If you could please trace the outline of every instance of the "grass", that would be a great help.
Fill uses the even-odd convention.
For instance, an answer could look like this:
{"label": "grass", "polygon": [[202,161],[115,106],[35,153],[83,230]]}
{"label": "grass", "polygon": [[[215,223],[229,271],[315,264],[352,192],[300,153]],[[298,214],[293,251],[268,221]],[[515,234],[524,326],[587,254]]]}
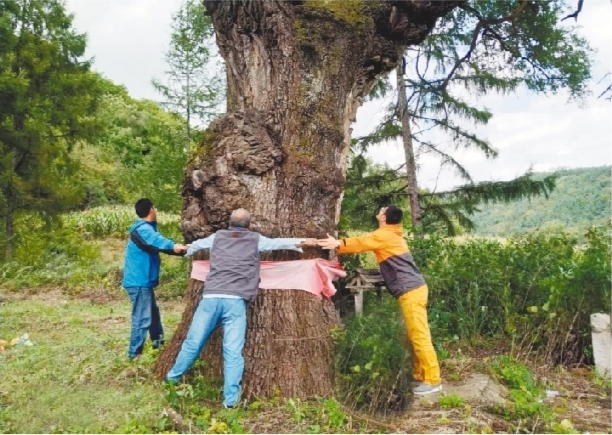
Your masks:
{"label": "grass", "polygon": [[[170,405],[202,433],[322,433],[478,431],[547,431],[561,433],[581,430],[611,432],[609,403],[610,381],[596,376],[586,368],[586,375],[559,368],[538,374],[537,367],[545,367],[528,358],[500,356],[512,351],[507,341],[463,338],[436,340],[444,382],[462,382],[473,372],[490,373],[510,388],[508,406],[494,409],[453,394],[443,395],[433,406],[431,414],[418,409],[407,399],[408,410],[391,409],[386,399],[385,416],[355,411],[354,402],[348,407],[331,398],[257,400],[242,409],[228,411],[220,408],[220,384],[195,376],[175,389],[164,387],[149,375],[157,353],[149,348],[137,363],[129,362],[126,357],[129,328],[130,307],[120,282],[126,240],[124,232],[133,219],[127,219],[127,209],[85,214],[69,228],[43,239],[44,227],[24,239],[21,262],[0,264],[0,339],[9,341],[27,332],[35,345],[10,347],[0,354],[0,432],[53,433],[89,432],[149,433],[179,430],[163,412]],[[396,302],[391,300],[390,306],[370,304],[371,323],[362,327],[350,349],[351,360],[344,377],[351,388],[372,392],[367,383],[380,384],[383,371],[395,354],[398,370],[406,367],[405,351],[394,331],[399,328],[388,313],[397,311]],[[160,286],[157,290],[167,335],[173,333],[182,313],[182,303],[177,302],[186,287],[188,262],[181,258],[164,256]],[[555,400],[540,402],[546,389],[560,390],[563,395]],[[175,223],[171,218],[162,233],[170,237]],[[394,375],[389,378],[394,389],[399,379]],[[30,251],[44,253],[37,259],[31,256]],[[99,239],[93,233],[113,236]],[[397,391],[409,391],[403,385]],[[398,398],[394,391],[388,398]],[[368,257],[366,267],[373,265]]]}
{"label": "grass", "polygon": [[[1,398],[0,429],[4,432],[47,433],[124,432],[126,428],[142,428],[148,432],[155,431],[161,421],[164,402],[164,392],[160,385],[150,377],[150,366],[154,358],[151,351],[137,364],[129,362],[126,357],[130,308],[127,300],[106,305],[96,305],[84,300],[66,299],[56,293],[57,300],[41,299],[14,301],[0,306],[0,337],[9,340],[27,332],[34,343],[32,347],[18,346],[8,349],[0,355],[3,372],[0,383]],[[172,330],[180,317],[180,306],[173,304],[162,308],[162,315],[167,326]]]}
{"label": "grass", "polygon": [[[434,404],[431,412],[417,408],[383,417],[354,411],[332,398],[255,400],[242,409],[226,410],[221,408],[219,386],[197,376],[173,390],[152,379],[150,372],[157,353],[146,347],[144,356],[136,363],[127,361],[126,350],[129,332],[130,307],[126,297],[112,299],[101,304],[55,291],[50,293],[38,292],[21,299],[7,298],[0,305],[0,339],[10,340],[27,332],[35,345],[10,347],[0,355],[0,433],[158,433],[178,430],[163,412],[170,405],[196,427],[198,432],[217,433],[370,433],[436,432],[450,430],[457,432],[526,430],[562,433],[582,430],[610,432],[609,382],[589,373],[574,372],[563,369],[544,373],[549,378],[547,387],[561,391],[563,396],[540,404],[538,395],[532,393],[541,389],[538,379],[543,377],[525,364],[507,357],[499,357],[480,359],[464,355],[453,363],[454,370],[443,367],[443,373],[461,373],[464,378],[477,367],[487,367],[515,392],[527,390],[523,397],[530,400],[521,403],[520,393],[511,394],[511,407],[490,414],[486,405],[470,402],[455,394],[444,395]],[[173,300],[160,302],[166,331],[171,333],[176,327],[182,313],[182,304]]]}
{"label": "grass", "polygon": [[442,395],[438,401],[441,407],[445,409],[458,408],[464,407],[466,399],[455,393],[451,393]]}

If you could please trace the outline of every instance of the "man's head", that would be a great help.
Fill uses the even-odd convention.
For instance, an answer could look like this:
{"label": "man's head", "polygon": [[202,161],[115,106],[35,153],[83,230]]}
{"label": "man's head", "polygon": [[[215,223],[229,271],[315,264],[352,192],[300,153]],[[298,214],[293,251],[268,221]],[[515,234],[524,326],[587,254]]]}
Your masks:
{"label": "man's head", "polygon": [[233,211],[230,217],[229,226],[233,227],[250,228],[251,217],[250,213],[246,209],[240,208]]}
{"label": "man's head", "polygon": [[394,205],[389,205],[389,206],[381,208],[379,212],[376,217],[380,225],[389,225],[398,224],[402,222],[403,217],[403,213],[401,209]]}
{"label": "man's head", "polygon": [[148,220],[156,220],[156,210],[151,201],[147,198],[142,198],[137,201],[135,205],[135,209],[136,213],[140,218]]}

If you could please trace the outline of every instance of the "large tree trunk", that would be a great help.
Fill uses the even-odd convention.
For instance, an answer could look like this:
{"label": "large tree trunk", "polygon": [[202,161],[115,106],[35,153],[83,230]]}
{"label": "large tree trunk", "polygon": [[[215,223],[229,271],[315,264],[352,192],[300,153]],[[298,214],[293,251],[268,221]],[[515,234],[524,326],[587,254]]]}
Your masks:
{"label": "large tree trunk", "polygon": [[421,234],[421,222],[422,218],[418,193],[418,188],[416,174],[416,166],[410,122],[410,114],[408,109],[406,93],[406,88],[404,80],[404,69],[401,64],[396,67],[398,94],[398,110],[402,126],[402,137],[406,163],[407,187],[411,216],[411,221],[415,234]]}
{"label": "large tree trunk", "polygon": [[[394,67],[407,45],[420,43],[433,27],[437,18],[452,10],[461,1],[367,1],[363,0],[243,1],[204,1],[215,27],[217,41],[227,69],[228,113],[211,124],[186,171],[182,230],[188,241],[206,236],[227,225],[231,211],[241,206],[250,210],[259,232],[272,237],[321,236],[335,231],[341,203],[350,141],[350,125],[363,98],[379,75],[386,73]],[[262,290],[249,312],[248,337],[244,352],[247,365],[243,382],[246,395],[321,396],[331,393],[333,385],[332,342],[326,330],[335,322],[328,305],[306,292]],[[161,377],[173,363],[200,297],[201,286],[192,281],[183,319],[171,343],[161,355],[154,370]],[[299,257],[294,253],[281,251],[266,258],[277,260],[292,260]],[[213,340],[203,354],[220,354],[219,343]],[[328,254],[311,248],[301,258],[312,258]]]}

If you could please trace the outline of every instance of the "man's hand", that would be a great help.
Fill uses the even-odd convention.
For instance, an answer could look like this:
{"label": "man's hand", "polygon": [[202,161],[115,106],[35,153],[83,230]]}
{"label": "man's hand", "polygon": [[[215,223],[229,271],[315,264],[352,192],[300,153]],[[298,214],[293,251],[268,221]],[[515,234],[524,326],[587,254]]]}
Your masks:
{"label": "man's hand", "polygon": [[180,244],[174,244],[173,251],[178,254],[186,252],[188,248],[187,246]]}
{"label": "man's hand", "polygon": [[305,240],[298,245],[297,245],[298,247],[311,246],[318,246],[318,240],[314,238],[306,238]]}
{"label": "man's hand", "polygon": [[327,234],[327,238],[325,239],[319,239],[317,243],[318,245],[324,249],[329,249],[329,250],[337,248],[340,244],[340,242],[329,234]]}

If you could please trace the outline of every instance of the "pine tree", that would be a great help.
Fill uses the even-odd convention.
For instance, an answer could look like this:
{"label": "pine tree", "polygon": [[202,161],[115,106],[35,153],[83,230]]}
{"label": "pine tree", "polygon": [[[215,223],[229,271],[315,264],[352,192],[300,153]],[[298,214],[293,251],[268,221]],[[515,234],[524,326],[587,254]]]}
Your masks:
{"label": "pine tree", "polygon": [[[398,96],[398,103],[390,107],[387,116],[373,134],[359,141],[362,148],[398,137],[402,139],[406,157],[407,185],[413,228],[419,232],[422,214],[416,179],[417,155],[427,153],[439,157],[441,164],[451,166],[466,183],[465,188],[471,193],[470,202],[462,207],[454,201],[447,204],[448,212],[456,215],[459,209],[468,214],[474,205],[473,181],[469,173],[456,158],[454,150],[471,148],[479,150],[488,158],[496,158],[499,154],[488,141],[474,134],[469,125],[475,126],[487,124],[493,114],[485,108],[476,107],[466,96],[480,97],[493,92],[509,94],[523,87],[538,93],[553,93],[563,89],[568,90],[572,99],[580,99],[587,91],[586,87],[590,74],[590,49],[585,40],[577,36],[574,28],[560,25],[561,18],[568,12],[563,2],[555,1],[538,3],[521,1],[517,4],[506,2],[474,2],[463,3],[450,14],[442,19],[440,25],[425,40],[423,44],[408,49],[403,64],[396,69]],[[430,216],[435,215],[444,221],[448,216],[443,213],[445,194],[441,194],[435,202],[429,202]],[[430,139],[432,130],[445,136],[453,145],[450,151],[444,148]],[[502,183],[493,183],[502,198],[505,191],[512,191],[519,181],[515,180],[505,187]],[[534,183],[535,193],[547,187]],[[468,224],[467,214],[458,220]],[[390,89],[387,82],[379,87],[385,90]],[[520,177],[521,186],[525,187],[525,177]]]}
{"label": "pine tree", "polygon": [[218,113],[218,108],[221,93],[224,88],[224,83],[213,65],[210,47],[214,44],[212,40],[214,31],[209,17],[205,15],[205,8],[200,0],[187,0],[173,17],[171,42],[170,47],[165,56],[169,69],[166,73],[166,85],[155,78],[151,83],[164,98],[163,106],[183,115],[186,120],[186,132],[189,144],[194,140],[192,128],[194,124],[208,121]]}
{"label": "pine tree", "polygon": [[0,215],[5,222],[6,256],[11,258],[15,215],[18,211],[35,211],[48,219],[79,201],[83,194],[71,181],[79,167],[70,152],[79,140],[90,138],[96,133],[96,122],[90,116],[94,111],[98,94],[98,77],[89,71],[90,62],[82,60],[86,44],[85,35],[76,33],[72,26],[72,16],[67,14],[60,0],[3,0],[0,4],[0,159]]}

